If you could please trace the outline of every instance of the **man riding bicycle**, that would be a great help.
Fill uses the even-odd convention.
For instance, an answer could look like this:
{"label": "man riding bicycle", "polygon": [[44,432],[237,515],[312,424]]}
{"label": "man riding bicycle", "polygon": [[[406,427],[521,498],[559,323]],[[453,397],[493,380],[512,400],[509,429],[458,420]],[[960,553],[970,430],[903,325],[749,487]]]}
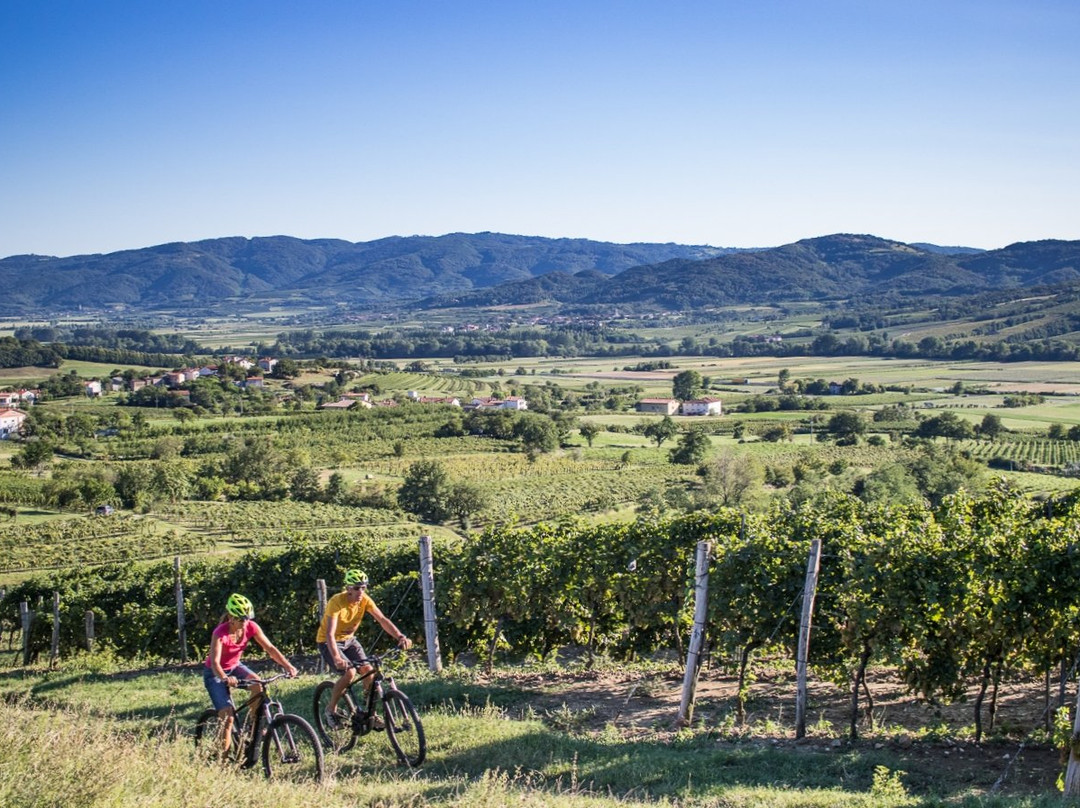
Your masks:
{"label": "man riding bicycle", "polygon": [[[316,638],[322,658],[331,669],[343,672],[334,686],[324,716],[327,728],[339,728],[340,722],[336,709],[341,696],[357,677],[364,677],[371,670],[370,666],[353,667],[365,658],[366,653],[354,635],[365,614],[370,614],[389,635],[394,638],[398,646],[406,650],[412,646],[412,641],[385,616],[366,592],[369,581],[366,573],[358,569],[348,569],[344,578],[345,589],[329,599]],[[366,692],[370,684],[369,679],[362,679],[366,700]],[[375,721],[376,729],[382,724],[376,716]]]}

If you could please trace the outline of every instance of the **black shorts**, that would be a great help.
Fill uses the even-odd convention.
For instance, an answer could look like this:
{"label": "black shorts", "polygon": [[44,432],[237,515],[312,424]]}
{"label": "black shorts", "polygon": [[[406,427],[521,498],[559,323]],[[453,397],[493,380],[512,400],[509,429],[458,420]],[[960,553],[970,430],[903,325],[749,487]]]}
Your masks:
{"label": "black shorts", "polygon": [[[343,642],[335,643],[340,654],[353,663],[359,663],[367,656],[363,648],[355,638],[351,638]],[[338,671],[329,647],[329,642],[319,644],[320,655],[330,671]]]}

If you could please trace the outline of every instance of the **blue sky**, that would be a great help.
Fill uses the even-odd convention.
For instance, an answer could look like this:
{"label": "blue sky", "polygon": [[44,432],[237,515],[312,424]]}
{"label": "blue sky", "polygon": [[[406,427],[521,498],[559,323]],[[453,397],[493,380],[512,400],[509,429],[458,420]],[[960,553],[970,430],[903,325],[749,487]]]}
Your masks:
{"label": "blue sky", "polygon": [[773,246],[836,232],[866,233],[904,241],[993,248],[1043,238],[1080,239],[1080,4],[1072,0],[800,0],[472,2],[215,0],[174,3],[67,0],[0,0],[0,254],[74,255],[233,235],[369,240],[387,236],[487,231],[620,242],[674,242],[738,247]]}

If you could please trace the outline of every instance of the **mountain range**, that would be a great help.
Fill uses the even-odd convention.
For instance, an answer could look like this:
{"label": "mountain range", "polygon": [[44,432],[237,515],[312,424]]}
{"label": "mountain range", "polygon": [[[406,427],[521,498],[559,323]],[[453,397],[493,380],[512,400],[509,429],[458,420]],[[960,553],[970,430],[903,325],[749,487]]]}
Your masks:
{"label": "mountain range", "polygon": [[488,233],[398,237],[355,243],[334,239],[303,240],[286,236],[251,238],[236,237],[167,244],[106,254],[63,257],[24,255],[0,259],[0,281],[9,292],[0,300],[0,314],[15,317],[76,310],[171,311],[207,312],[271,304],[283,306],[328,305],[362,308],[406,305],[418,308],[552,303],[682,309],[739,304],[919,295],[964,296],[991,291],[1080,282],[1080,241],[1053,240],[1017,243],[992,252],[904,243],[867,235],[840,234],[808,239],[780,247],[752,250],[671,244],[616,244],[579,239],[555,239]]}

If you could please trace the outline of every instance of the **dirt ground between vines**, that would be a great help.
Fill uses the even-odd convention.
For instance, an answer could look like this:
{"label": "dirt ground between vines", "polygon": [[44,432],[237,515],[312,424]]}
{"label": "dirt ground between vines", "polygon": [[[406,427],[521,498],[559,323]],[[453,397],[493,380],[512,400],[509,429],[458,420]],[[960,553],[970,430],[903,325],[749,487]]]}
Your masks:
{"label": "dirt ground between vines", "polygon": [[[874,701],[874,726],[867,720],[865,694],[860,699],[859,741],[849,743],[850,696],[830,683],[812,680],[808,683],[807,738],[795,740],[795,680],[793,674],[779,671],[759,672],[750,692],[745,727],[734,726],[736,678],[703,669],[696,690],[693,725],[711,732],[720,746],[767,748],[799,754],[872,754],[889,760],[890,769],[906,771],[905,780],[913,794],[943,788],[985,794],[996,787],[1003,794],[1019,795],[1056,793],[1056,782],[1064,767],[1059,750],[1023,739],[1030,731],[1044,727],[1045,694],[1042,681],[1010,681],[999,689],[995,731],[987,734],[988,704],[983,707],[984,742],[973,744],[975,687],[970,688],[967,700],[946,705],[930,705],[906,693],[902,683],[888,670],[871,670],[867,682]],[[523,691],[530,707],[552,726],[583,732],[613,725],[627,738],[668,742],[676,736],[683,675],[674,668],[669,672],[596,671],[554,675],[550,672],[501,674],[496,678]]]}

